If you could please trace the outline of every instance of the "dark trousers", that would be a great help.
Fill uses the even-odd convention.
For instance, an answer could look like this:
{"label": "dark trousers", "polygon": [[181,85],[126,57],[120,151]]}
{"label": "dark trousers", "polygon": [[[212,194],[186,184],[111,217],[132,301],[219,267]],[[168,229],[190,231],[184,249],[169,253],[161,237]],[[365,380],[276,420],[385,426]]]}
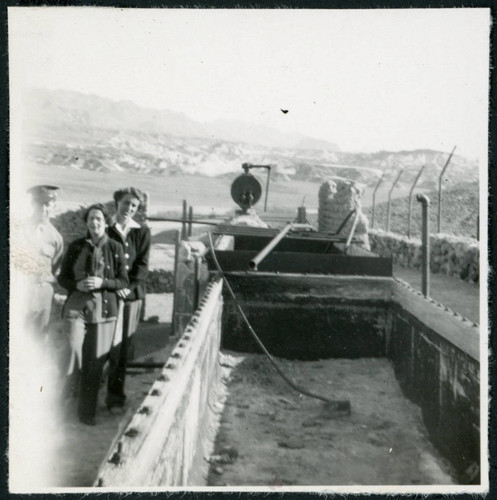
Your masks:
{"label": "dark trousers", "polygon": [[65,318],[65,329],[69,342],[65,350],[63,364],[67,376],[63,393],[67,396],[78,395],[78,413],[79,417],[90,419],[95,417],[98,399],[98,395],[102,377],[104,364],[108,358],[110,348],[115,330],[115,320],[108,321],[103,323],[85,323],[83,313],[76,313],[69,317]]}
{"label": "dark trousers", "polygon": [[123,406],[126,398],[124,391],[126,372],[126,366],[132,352],[134,352],[134,334],[136,330],[141,312],[142,300],[124,302],[123,319],[123,330],[121,343],[112,348],[109,357],[108,393],[107,400],[109,406]]}
{"label": "dark trousers", "polygon": [[98,357],[97,352],[97,345],[98,329],[99,325],[89,324],[87,328],[83,346],[83,360],[80,378],[80,390],[78,406],[78,415],[81,417],[91,418],[95,417],[97,406],[99,390],[103,372],[104,365],[108,357],[108,352]]}

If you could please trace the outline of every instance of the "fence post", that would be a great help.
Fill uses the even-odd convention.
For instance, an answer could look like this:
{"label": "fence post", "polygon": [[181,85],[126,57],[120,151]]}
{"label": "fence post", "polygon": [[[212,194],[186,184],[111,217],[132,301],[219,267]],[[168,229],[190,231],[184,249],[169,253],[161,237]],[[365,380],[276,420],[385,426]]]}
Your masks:
{"label": "fence post", "polygon": [[418,173],[410,190],[409,195],[409,200],[408,221],[408,239],[412,238],[411,237],[411,224],[412,202],[412,194],[415,187],[425,167],[425,165],[424,164]]}
{"label": "fence post", "polygon": [[444,173],[450,162],[454,152],[456,148],[456,146],[454,146],[454,147],[448,158],[446,163],[442,170],[442,171],[439,177],[439,181],[438,204],[438,218],[437,233],[440,233],[442,225],[441,226],[442,212],[442,180]]}
{"label": "fence post", "polygon": [[390,233],[390,224],[391,204],[391,197],[392,193],[402,174],[404,170],[402,169],[401,169],[390,190],[388,197],[387,219],[387,224],[386,231]]}
{"label": "fence post", "polygon": [[430,250],[429,227],[429,212],[430,200],[426,195],[418,194],[416,200],[422,204],[422,292],[425,297],[429,297],[430,279]]}
{"label": "fence post", "polygon": [[372,208],[372,222],[371,227],[374,228],[375,218],[375,203],[376,193],[380,185],[384,178],[385,174],[385,172],[383,172],[377,184],[374,189],[373,193]]}

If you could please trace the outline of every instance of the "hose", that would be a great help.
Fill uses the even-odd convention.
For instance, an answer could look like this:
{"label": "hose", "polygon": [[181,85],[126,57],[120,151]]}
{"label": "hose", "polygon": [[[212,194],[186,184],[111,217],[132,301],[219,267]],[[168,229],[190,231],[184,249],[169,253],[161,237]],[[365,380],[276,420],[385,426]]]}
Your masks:
{"label": "hose", "polygon": [[230,295],[233,300],[236,307],[243,320],[247,326],[251,334],[278,373],[289,386],[296,391],[309,397],[323,401],[331,405],[338,410],[346,410],[350,411],[350,402],[333,400],[318,394],[314,393],[296,385],[282,370],[276,361],[266,348],[252,327],[240,305],[225,275],[220,266],[216,256],[211,234],[209,231],[208,235],[211,253],[217,270],[222,278]]}

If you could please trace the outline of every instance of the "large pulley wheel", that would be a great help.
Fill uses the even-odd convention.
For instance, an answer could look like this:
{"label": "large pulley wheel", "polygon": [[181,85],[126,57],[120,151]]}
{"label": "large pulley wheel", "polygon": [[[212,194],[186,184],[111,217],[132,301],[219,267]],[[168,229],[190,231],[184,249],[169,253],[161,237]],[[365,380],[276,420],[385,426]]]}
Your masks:
{"label": "large pulley wheel", "polygon": [[231,196],[235,203],[245,210],[250,208],[258,202],[262,193],[262,188],[260,183],[253,175],[244,173],[237,177],[233,182],[231,188]]}

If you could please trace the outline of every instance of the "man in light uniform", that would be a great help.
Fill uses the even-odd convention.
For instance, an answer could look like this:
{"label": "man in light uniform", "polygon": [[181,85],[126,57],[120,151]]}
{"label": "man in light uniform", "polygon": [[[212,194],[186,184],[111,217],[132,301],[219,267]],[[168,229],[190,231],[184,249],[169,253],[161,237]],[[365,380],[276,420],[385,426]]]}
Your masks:
{"label": "man in light uniform", "polygon": [[24,243],[31,260],[29,272],[30,284],[30,294],[27,301],[26,322],[27,333],[36,336],[38,340],[44,341],[48,332],[47,328],[49,323],[54,291],[53,286],[56,274],[61,264],[63,253],[63,239],[61,235],[49,221],[55,207],[58,187],[38,184],[28,190],[32,197],[33,215],[26,223],[24,227],[25,235],[27,239]]}

